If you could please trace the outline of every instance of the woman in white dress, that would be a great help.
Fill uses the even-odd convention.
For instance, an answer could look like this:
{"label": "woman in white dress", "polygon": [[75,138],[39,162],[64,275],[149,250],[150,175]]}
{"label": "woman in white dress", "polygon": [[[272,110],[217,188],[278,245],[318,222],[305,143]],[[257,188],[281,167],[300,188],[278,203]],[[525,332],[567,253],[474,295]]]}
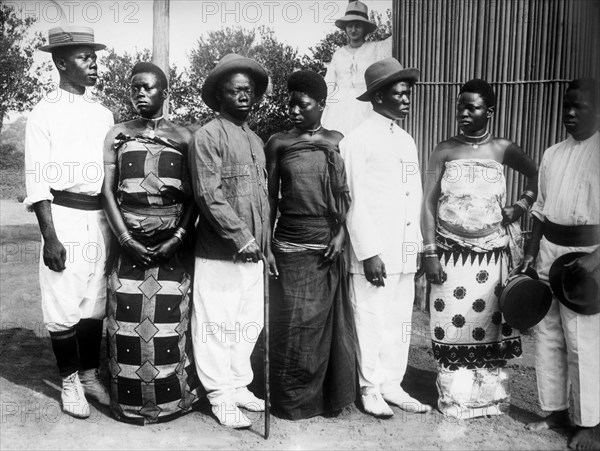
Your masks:
{"label": "woman in white dress", "polygon": [[335,51],[325,77],[328,87],[329,93],[322,120],[322,124],[325,128],[338,131],[346,135],[362,122],[372,108],[369,102],[361,102],[355,99],[366,90],[364,75],[366,68],[377,61],[392,56],[392,41],[391,37],[379,42],[366,42],[365,37],[376,29],[377,25],[373,22],[368,20],[368,7],[360,1],[352,1],[348,5],[345,15],[335,21],[335,25],[344,31],[348,37],[348,44]]}

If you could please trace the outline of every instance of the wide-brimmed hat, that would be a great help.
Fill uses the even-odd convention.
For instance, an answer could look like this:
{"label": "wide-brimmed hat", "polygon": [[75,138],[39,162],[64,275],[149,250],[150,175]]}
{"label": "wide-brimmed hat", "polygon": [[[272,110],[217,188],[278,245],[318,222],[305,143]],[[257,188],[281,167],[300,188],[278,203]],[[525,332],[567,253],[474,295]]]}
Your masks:
{"label": "wide-brimmed hat", "polygon": [[93,28],[81,26],[58,26],[50,29],[48,33],[48,44],[40,47],[39,50],[46,52],[51,52],[55,49],[70,46],[83,45],[92,47],[96,50],[101,50],[106,48],[106,45],[95,42],[94,32]]}
{"label": "wide-brimmed hat", "polygon": [[412,82],[418,81],[421,72],[415,68],[409,68],[405,69],[395,58],[390,57],[376,62],[369,66],[366,70],[364,76],[367,88],[366,92],[359,96],[356,100],[365,101],[370,101],[373,93],[382,88],[390,84],[405,80]]}
{"label": "wide-brimmed hat", "polygon": [[335,25],[344,31],[347,24],[347,22],[358,21],[364,23],[365,29],[365,34],[368,34],[374,31],[378,27],[375,23],[369,20],[368,11],[368,7],[360,1],[351,1],[348,5],[344,16],[335,21]]}
{"label": "wide-brimmed hat", "polygon": [[499,305],[505,321],[508,324],[512,327],[521,330],[525,330],[534,326],[542,320],[546,315],[550,308],[552,300],[552,294],[550,289],[547,285],[540,281],[536,271],[529,267],[524,273],[511,273],[499,297]]}
{"label": "wide-brimmed hat", "polygon": [[238,72],[246,72],[250,74],[254,80],[256,100],[258,101],[266,91],[269,79],[268,74],[264,67],[254,60],[231,52],[223,57],[208,75],[202,87],[201,97],[208,107],[216,111],[220,111],[220,105],[216,95],[217,93],[217,87],[220,79],[231,73]]}
{"label": "wide-brimmed hat", "polygon": [[585,315],[592,315],[600,312],[600,271],[598,270],[591,274],[583,277],[575,275],[569,266],[573,261],[588,254],[584,252],[572,252],[563,255],[556,259],[550,268],[549,275],[550,285],[554,294],[562,304],[577,313]]}

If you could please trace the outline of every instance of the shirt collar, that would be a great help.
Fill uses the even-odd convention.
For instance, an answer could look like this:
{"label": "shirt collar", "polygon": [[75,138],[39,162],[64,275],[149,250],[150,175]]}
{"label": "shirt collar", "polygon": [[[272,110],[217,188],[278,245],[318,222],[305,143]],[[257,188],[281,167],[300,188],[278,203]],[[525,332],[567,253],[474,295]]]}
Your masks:
{"label": "shirt collar", "polygon": [[392,134],[399,131],[403,131],[405,130],[400,126],[401,120],[400,118],[393,120],[382,115],[382,114],[378,113],[371,109],[371,119],[377,124],[389,130]]}
{"label": "shirt collar", "polygon": [[581,141],[575,139],[572,135],[568,134],[568,140],[574,145],[579,145],[577,144],[585,145],[594,143],[599,141],[600,133],[599,131],[596,131],[596,132],[586,139]]}

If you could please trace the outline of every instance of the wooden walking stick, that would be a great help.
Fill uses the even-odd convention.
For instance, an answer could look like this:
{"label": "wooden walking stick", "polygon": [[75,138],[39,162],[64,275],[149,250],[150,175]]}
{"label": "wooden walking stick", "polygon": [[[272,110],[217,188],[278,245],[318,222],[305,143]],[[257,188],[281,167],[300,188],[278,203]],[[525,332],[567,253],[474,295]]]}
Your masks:
{"label": "wooden walking stick", "polygon": [[263,256],[264,302],[264,326],[263,330],[264,344],[264,392],[265,409],[264,413],[265,417],[264,424],[265,429],[264,436],[265,440],[269,438],[270,432],[270,373],[269,350],[269,283],[270,279],[269,272],[269,266],[267,258]]}

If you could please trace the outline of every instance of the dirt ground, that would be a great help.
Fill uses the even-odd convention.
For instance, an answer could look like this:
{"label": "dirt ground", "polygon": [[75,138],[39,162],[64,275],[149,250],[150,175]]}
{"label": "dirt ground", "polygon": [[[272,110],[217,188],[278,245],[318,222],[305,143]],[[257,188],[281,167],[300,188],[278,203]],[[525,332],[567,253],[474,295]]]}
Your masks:
{"label": "dirt ground", "polygon": [[[219,426],[205,400],[197,410],[169,423],[142,427],[125,424],[113,420],[106,409],[93,406],[91,418],[78,421],[60,411],[60,378],[57,372],[47,332],[43,326],[37,272],[40,245],[35,216],[24,212],[22,206],[15,201],[1,200],[0,205],[0,402],[0,449],[319,449],[346,449],[543,450],[567,449],[568,430],[531,433],[524,429],[525,423],[537,419],[541,413],[537,401],[535,372],[532,364],[533,335],[524,336],[524,357],[510,364],[511,407],[506,415],[467,422],[446,419],[437,411],[425,415],[409,414],[394,407],[395,416],[387,420],[376,419],[363,413],[358,405],[352,405],[333,418],[320,417],[294,422],[272,417],[270,440],[262,438],[264,418],[261,414],[253,414],[253,426],[250,430],[235,431]],[[423,402],[435,404],[437,396],[435,385],[435,367],[428,339],[428,314],[414,310],[408,371],[403,384],[408,392]],[[257,380],[261,372],[257,367]]]}

